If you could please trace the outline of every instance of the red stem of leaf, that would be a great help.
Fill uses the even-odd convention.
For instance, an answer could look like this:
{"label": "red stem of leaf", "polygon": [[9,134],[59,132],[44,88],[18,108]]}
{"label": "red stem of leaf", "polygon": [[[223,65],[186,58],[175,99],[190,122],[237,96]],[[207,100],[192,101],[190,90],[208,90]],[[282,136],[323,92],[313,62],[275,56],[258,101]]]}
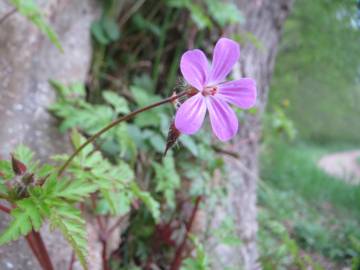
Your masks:
{"label": "red stem of leaf", "polygon": [[[29,234],[25,236],[25,238],[28,244],[39,263],[44,270],[52,270],[54,269],[51,261],[41,236],[39,232],[32,230]],[[11,212],[11,209],[5,206],[0,204],[0,210],[8,214]]]}
{"label": "red stem of leaf", "polygon": [[193,208],[189,221],[186,225],[186,231],[183,239],[181,243],[176,250],[174,258],[171,264],[170,270],[178,270],[180,269],[183,258],[182,254],[183,254],[186,244],[187,240],[188,240],[191,229],[195,219],[196,214],[198,210],[200,202],[201,202],[202,196],[198,196],[196,199],[194,208]]}
{"label": "red stem of leaf", "polygon": [[46,266],[46,270],[53,270],[54,268],[48,252],[42,238],[40,233],[35,231],[30,232],[33,234],[35,241],[39,248],[40,254],[41,254],[43,259]]}
{"label": "red stem of leaf", "polygon": [[5,206],[0,204],[0,211],[2,211],[8,214],[9,214],[11,210],[9,210],[11,209]]}
{"label": "red stem of leaf", "polygon": [[102,242],[102,258],[103,270],[110,270],[108,263],[106,254],[107,246],[107,242],[108,241],[104,240]]}
{"label": "red stem of leaf", "polygon": [[106,234],[106,238],[111,237],[111,235],[116,229],[124,220],[126,216],[126,215],[122,216],[121,216],[112,227],[109,228]]}
{"label": "red stem of leaf", "polygon": [[39,232],[33,230],[25,237],[29,246],[37,259],[43,270],[52,270],[54,269],[51,261],[41,236]]}
{"label": "red stem of leaf", "polygon": [[76,252],[72,251],[71,258],[69,264],[68,270],[73,270],[73,266],[75,262],[75,253]]}
{"label": "red stem of leaf", "polygon": [[103,128],[93,135],[74,152],[62,166],[59,170],[58,172],[58,176],[61,176],[73,159],[88,145],[94,141],[104,133],[116,126],[120,123],[126,121],[143,112],[147,111],[151,109],[167,103],[172,102],[177,99],[188,94],[188,91],[185,91],[178,94],[164,99],[160,101],[144,107],[131,112],[130,113],[115,120]]}
{"label": "red stem of leaf", "polygon": [[27,235],[26,234],[25,238],[29,246],[39,263],[42,269],[46,269],[40,253],[38,247],[35,242],[33,238],[33,236],[31,233]]}

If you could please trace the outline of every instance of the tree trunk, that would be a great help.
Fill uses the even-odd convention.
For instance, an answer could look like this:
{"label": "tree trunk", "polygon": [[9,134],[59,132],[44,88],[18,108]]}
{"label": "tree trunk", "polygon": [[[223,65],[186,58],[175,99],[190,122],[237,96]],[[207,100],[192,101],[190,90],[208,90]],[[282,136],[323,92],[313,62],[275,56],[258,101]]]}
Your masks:
{"label": "tree trunk", "polygon": [[[47,111],[47,106],[53,102],[55,95],[48,83],[49,79],[59,80],[64,83],[77,81],[84,82],[89,68],[92,54],[89,27],[100,11],[95,0],[72,1],[68,0],[56,0],[42,1],[38,2],[58,34],[65,53],[60,53],[38,29],[24,17],[16,13],[3,20],[0,25],[0,141],[1,145],[0,154],[1,159],[8,159],[10,153],[16,145],[23,143],[36,151],[38,159],[45,160],[52,154],[66,152],[69,148],[65,136],[59,133],[53,119]],[[24,240],[20,240],[0,248],[0,269],[31,270],[40,269],[31,252]],[[56,269],[66,269],[71,255],[71,250],[59,234],[49,233],[44,228],[43,233]],[[13,9],[5,1],[0,1],[0,18]],[[0,213],[0,232],[5,228],[9,218]]]}
{"label": "tree trunk", "polygon": [[260,120],[266,105],[270,81],[281,34],[282,27],[292,5],[293,0],[258,0],[254,1],[240,0],[234,0],[244,14],[246,21],[244,25],[239,25],[230,29],[230,33],[245,36],[252,34],[256,39],[256,44],[249,42],[241,48],[241,59],[240,64],[235,70],[234,75],[235,79],[243,77],[252,77],[257,81],[258,98],[257,105],[258,111],[256,115],[247,114],[240,125],[240,134],[235,140],[230,149],[239,154],[240,158],[226,157],[227,170],[229,175],[227,182],[228,197],[215,212],[216,216],[213,220],[212,227],[218,227],[222,220],[229,216],[235,218],[235,232],[242,241],[238,248],[215,243],[214,255],[215,261],[211,269],[225,269],[223,268],[252,270],[261,268],[258,259],[258,252],[256,246],[257,223],[256,196],[256,184],[258,176],[258,152],[261,133],[261,124]]}

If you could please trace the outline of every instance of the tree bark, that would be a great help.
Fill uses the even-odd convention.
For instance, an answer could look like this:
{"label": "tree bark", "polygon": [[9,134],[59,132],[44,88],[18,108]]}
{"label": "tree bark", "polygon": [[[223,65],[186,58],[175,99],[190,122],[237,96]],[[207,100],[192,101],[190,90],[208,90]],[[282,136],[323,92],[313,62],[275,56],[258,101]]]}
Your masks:
{"label": "tree bark", "polygon": [[[37,153],[37,157],[44,161],[53,154],[66,152],[69,148],[66,137],[58,132],[54,118],[49,115],[46,108],[54,101],[55,95],[47,81],[51,78],[66,83],[77,81],[84,82],[90,65],[92,53],[89,29],[92,21],[96,18],[100,10],[95,0],[72,1],[68,0],[37,0],[57,34],[64,49],[64,53],[60,52],[35,26],[20,14],[15,13],[2,20],[0,27],[0,138],[1,145],[0,154],[1,159],[8,159],[15,146],[22,143],[28,146]],[[31,270],[40,269],[24,240],[20,240],[0,248],[0,269]],[[46,227],[42,231],[56,269],[66,269],[71,256],[71,250],[59,233],[49,233]],[[0,5],[0,18],[12,10],[12,6],[1,0]],[[0,232],[6,227],[9,218],[1,213],[0,218]]]}
{"label": "tree bark", "polygon": [[257,106],[258,110],[255,116],[247,113],[240,125],[240,133],[234,141],[230,150],[239,154],[240,158],[226,157],[228,179],[226,179],[228,195],[215,212],[216,216],[213,220],[212,227],[218,227],[225,218],[229,216],[233,217],[235,222],[235,232],[242,242],[238,247],[212,243],[212,258],[216,258],[213,262],[212,269],[223,269],[227,267],[231,269],[241,269],[248,270],[261,269],[258,259],[258,252],[256,246],[256,238],[258,227],[257,223],[256,196],[256,190],[258,174],[258,155],[261,132],[261,118],[266,106],[269,87],[277,50],[280,40],[282,27],[292,5],[293,0],[259,0],[253,1],[237,0],[236,3],[245,16],[245,23],[231,28],[229,34],[238,34],[242,36],[253,35],[256,39],[256,44],[249,42],[241,47],[241,58],[240,65],[235,68],[234,78],[249,77],[254,78],[257,83],[258,97]]}

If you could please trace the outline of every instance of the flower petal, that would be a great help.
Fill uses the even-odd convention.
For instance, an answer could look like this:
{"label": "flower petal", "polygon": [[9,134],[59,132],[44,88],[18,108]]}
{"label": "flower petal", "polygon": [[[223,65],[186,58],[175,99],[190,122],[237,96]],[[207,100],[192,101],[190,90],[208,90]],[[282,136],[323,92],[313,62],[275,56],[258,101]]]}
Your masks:
{"label": "flower petal", "polygon": [[223,81],[227,76],[230,72],[234,65],[238,60],[240,56],[240,48],[238,44],[234,41],[230,39],[225,38],[221,38],[216,44],[214,49],[213,56],[212,65],[209,78],[208,77],[207,85],[215,85]]}
{"label": "flower petal", "polygon": [[193,134],[197,132],[200,128],[202,124],[206,114],[206,104],[204,100],[204,96],[200,93],[198,93],[187,100],[183,103],[177,111],[175,118],[175,127],[181,132],[185,134]]}
{"label": "flower petal", "polygon": [[256,83],[253,79],[249,78],[244,78],[239,80],[231,81],[218,85],[218,93],[215,95],[220,97],[224,100],[235,105],[240,108],[244,109],[248,109],[254,106],[256,102],[257,92],[256,87]]}
{"label": "flower petal", "polygon": [[222,100],[212,96],[207,96],[206,101],[207,107],[209,111],[211,125],[214,133],[221,141],[227,141],[234,137],[237,132],[238,128],[238,121],[235,112],[231,108],[226,102]]}
{"label": "flower petal", "polygon": [[201,50],[196,49],[194,50],[189,50],[183,54],[180,63],[180,67],[182,74],[187,82],[194,87],[200,91],[202,91],[204,85],[207,79],[209,71],[209,64],[207,59],[205,55]]}

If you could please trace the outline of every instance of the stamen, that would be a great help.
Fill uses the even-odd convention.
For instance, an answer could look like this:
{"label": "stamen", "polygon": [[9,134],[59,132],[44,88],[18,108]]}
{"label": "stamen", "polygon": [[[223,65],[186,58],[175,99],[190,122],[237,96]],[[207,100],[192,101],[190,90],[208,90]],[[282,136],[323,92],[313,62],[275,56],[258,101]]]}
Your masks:
{"label": "stamen", "polygon": [[214,96],[217,92],[218,88],[217,90],[217,86],[208,86],[204,88],[202,92],[203,96],[210,96],[208,95]]}

